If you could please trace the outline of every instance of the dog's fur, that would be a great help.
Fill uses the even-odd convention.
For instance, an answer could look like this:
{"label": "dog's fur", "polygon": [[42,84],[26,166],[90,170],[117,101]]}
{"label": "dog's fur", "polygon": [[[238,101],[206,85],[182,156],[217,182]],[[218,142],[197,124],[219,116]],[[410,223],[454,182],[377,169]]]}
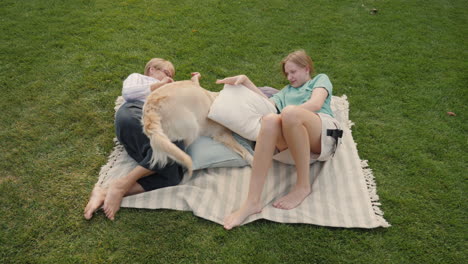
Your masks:
{"label": "dog's fur", "polygon": [[157,165],[164,166],[169,162],[168,158],[170,158],[187,168],[190,176],[192,173],[192,158],[171,142],[183,140],[186,146],[190,145],[194,140],[200,136],[208,136],[232,149],[251,164],[252,158],[251,154],[234,139],[231,131],[217,123],[207,118],[208,113],[213,102],[218,94],[204,89],[192,81],[180,81],[165,85],[154,91],[148,97],[143,108],[143,115],[142,120],[144,133],[149,137],[153,153],[151,161],[151,166]]}

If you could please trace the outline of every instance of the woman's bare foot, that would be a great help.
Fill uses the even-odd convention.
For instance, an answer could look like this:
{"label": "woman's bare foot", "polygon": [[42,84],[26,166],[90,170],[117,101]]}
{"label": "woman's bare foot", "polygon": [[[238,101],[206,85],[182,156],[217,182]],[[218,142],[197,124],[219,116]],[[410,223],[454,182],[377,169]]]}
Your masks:
{"label": "woman's bare foot", "polygon": [[261,204],[254,204],[246,202],[245,202],[243,206],[238,210],[232,213],[224,219],[224,227],[227,231],[243,223],[246,218],[251,215],[254,214],[260,213],[262,209],[260,205]]}
{"label": "woman's bare foot", "polygon": [[92,191],[89,201],[86,207],[85,206],[84,215],[85,219],[90,220],[92,217],[95,211],[103,205],[106,194],[106,190],[97,185],[96,184]]}
{"label": "woman's bare foot", "polygon": [[300,205],[305,198],[311,193],[311,189],[310,187],[306,188],[294,187],[294,188],[290,193],[274,202],[273,205],[275,208],[289,210],[294,208]]}
{"label": "woman's bare foot", "polygon": [[121,202],[123,198],[127,191],[126,188],[126,181],[122,181],[121,179],[115,179],[110,185],[105,198],[104,203],[103,209],[105,213],[107,218],[111,220],[114,220],[115,216],[115,214],[119,211]]}

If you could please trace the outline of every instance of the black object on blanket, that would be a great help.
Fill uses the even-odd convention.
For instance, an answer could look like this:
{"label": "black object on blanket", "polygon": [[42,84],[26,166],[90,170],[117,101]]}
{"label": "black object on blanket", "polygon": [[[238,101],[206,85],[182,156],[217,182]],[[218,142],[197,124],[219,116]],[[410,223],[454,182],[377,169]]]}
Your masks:
{"label": "black object on blanket", "polygon": [[343,134],[343,130],[339,129],[327,129],[327,136],[330,136],[334,138],[335,139],[336,147],[338,146],[338,139],[341,138],[342,138]]}

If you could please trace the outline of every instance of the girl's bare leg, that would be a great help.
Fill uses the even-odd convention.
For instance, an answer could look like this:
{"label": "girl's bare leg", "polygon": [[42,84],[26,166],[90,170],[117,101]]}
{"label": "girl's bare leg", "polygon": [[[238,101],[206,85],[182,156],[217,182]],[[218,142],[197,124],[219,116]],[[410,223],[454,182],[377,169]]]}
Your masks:
{"label": "girl's bare leg", "polygon": [[318,115],[302,108],[298,107],[286,107],[282,113],[282,126],[283,134],[295,162],[297,173],[297,182],[290,192],[285,196],[272,203],[275,208],[290,210],[296,207],[311,193],[311,185],[309,176],[310,172],[310,166],[309,162],[311,150],[315,153],[320,153],[321,149],[321,121]]}
{"label": "girl's bare leg", "polygon": [[137,180],[141,178],[149,175],[154,172],[143,167],[138,165],[130,173],[123,177],[115,180],[111,182],[104,201],[104,206],[103,208],[106,215],[110,220],[114,220],[115,215],[118,211],[120,209],[120,205],[123,198],[129,191],[134,192],[138,186],[135,186]]}
{"label": "girl's bare leg", "polygon": [[255,148],[251,177],[250,179],[248,196],[240,208],[236,211],[232,213],[224,219],[224,228],[229,230],[236,226],[240,225],[247,217],[253,214],[259,213],[263,207],[260,200],[263,188],[268,171],[272,163],[272,159],[278,138],[282,138],[281,129],[281,120],[279,115],[272,114],[264,117],[263,116],[261,128]]}

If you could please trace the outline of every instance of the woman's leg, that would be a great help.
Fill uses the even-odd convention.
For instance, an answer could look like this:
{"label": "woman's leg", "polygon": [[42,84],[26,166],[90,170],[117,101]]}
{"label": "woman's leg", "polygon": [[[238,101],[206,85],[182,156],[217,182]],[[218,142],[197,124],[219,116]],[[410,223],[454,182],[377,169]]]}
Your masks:
{"label": "woman's leg", "polygon": [[88,202],[86,206],[84,211],[84,215],[85,219],[90,220],[92,217],[95,211],[100,208],[103,204],[105,199],[107,189],[103,188],[98,184],[97,183],[93,189]]}
{"label": "woman's leg", "polygon": [[130,190],[134,191],[138,186],[135,187],[136,181],[143,177],[153,174],[154,172],[143,167],[138,165],[125,176],[121,178],[116,179],[110,183],[109,188],[105,197],[104,204],[103,208],[106,215],[110,220],[114,220],[115,214],[119,211],[121,202],[124,196],[127,195]]}
{"label": "woman's leg", "polygon": [[[95,211],[99,209],[104,203],[108,192],[108,188],[104,188],[97,184],[96,184],[92,192],[88,203],[84,211],[84,215],[85,219],[90,220],[92,217]],[[145,192],[145,189],[136,181],[127,191],[124,195],[124,197],[141,193]],[[118,185],[117,182],[111,184]],[[112,194],[118,193],[120,192],[112,192]],[[145,177],[144,174],[140,177]],[[118,207],[120,209],[120,203]],[[122,199],[120,197],[120,202]],[[119,211],[117,209],[115,212]]]}
{"label": "woman's leg", "polygon": [[[116,136],[127,152],[139,165],[127,175],[111,182],[107,190],[97,185],[93,189],[90,199],[85,209],[84,217],[89,220],[92,216],[94,212],[104,204],[104,210],[108,218],[113,220],[117,212],[120,208],[120,204],[124,196],[136,194],[153,189],[176,185],[182,180],[183,172],[178,164],[170,164],[163,168],[156,167],[150,168],[148,165],[152,155],[152,151],[149,140],[143,132],[141,122],[141,118],[143,102],[127,102],[122,105],[116,114],[115,123]],[[183,142],[174,142],[179,148],[184,149]],[[138,181],[146,176],[155,178]]]}
{"label": "woman's leg", "polygon": [[[85,219],[90,220],[92,217],[95,211],[97,210],[103,205],[106,198],[107,192],[107,188],[103,188],[98,184],[96,184],[92,191],[90,198],[86,207],[85,206],[84,215]],[[144,192],[145,191],[141,185],[135,182],[125,194],[124,196],[132,195]]]}
{"label": "woman's leg", "polygon": [[136,183],[132,186],[131,187],[124,196],[128,196],[137,194],[145,192],[145,190],[138,182]]}
{"label": "woman's leg", "polygon": [[263,207],[260,200],[263,188],[268,171],[272,163],[272,159],[277,142],[284,144],[281,132],[281,119],[279,115],[272,114],[264,117],[263,116],[261,128],[256,145],[254,155],[248,195],[242,206],[236,211],[232,213],[224,219],[224,228],[229,230],[236,226],[240,225],[248,216],[260,212]]}
{"label": "woman's leg", "polygon": [[321,153],[321,121],[318,115],[307,110],[296,106],[285,107],[281,115],[282,121],[282,131],[288,147],[295,162],[297,173],[297,180],[295,185],[291,191],[285,196],[272,203],[274,207],[282,209],[291,209],[296,207],[311,193],[311,187],[309,175],[310,173],[310,152]]}
{"label": "woman's leg", "polygon": [[[119,109],[116,114],[115,121],[115,130],[117,138],[124,147],[129,155],[138,162],[142,161],[145,157],[145,148],[149,148],[149,141],[142,131],[141,124],[141,117],[143,102],[125,102]],[[110,218],[114,218],[116,212],[119,210],[121,201],[123,196],[134,194],[144,191],[141,185],[135,182],[139,178],[146,176],[149,170],[145,171],[141,170],[134,170],[120,179],[115,180],[111,182],[108,189],[102,187],[98,185],[95,186],[92,192],[88,203],[85,209],[84,216],[88,220],[92,218],[93,213],[97,210],[104,204],[104,208],[107,209],[106,215]],[[123,186],[122,181],[129,181]],[[115,202],[110,200],[115,198]],[[140,169],[145,169],[140,166]],[[137,177],[134,176],[137,172]]]}

